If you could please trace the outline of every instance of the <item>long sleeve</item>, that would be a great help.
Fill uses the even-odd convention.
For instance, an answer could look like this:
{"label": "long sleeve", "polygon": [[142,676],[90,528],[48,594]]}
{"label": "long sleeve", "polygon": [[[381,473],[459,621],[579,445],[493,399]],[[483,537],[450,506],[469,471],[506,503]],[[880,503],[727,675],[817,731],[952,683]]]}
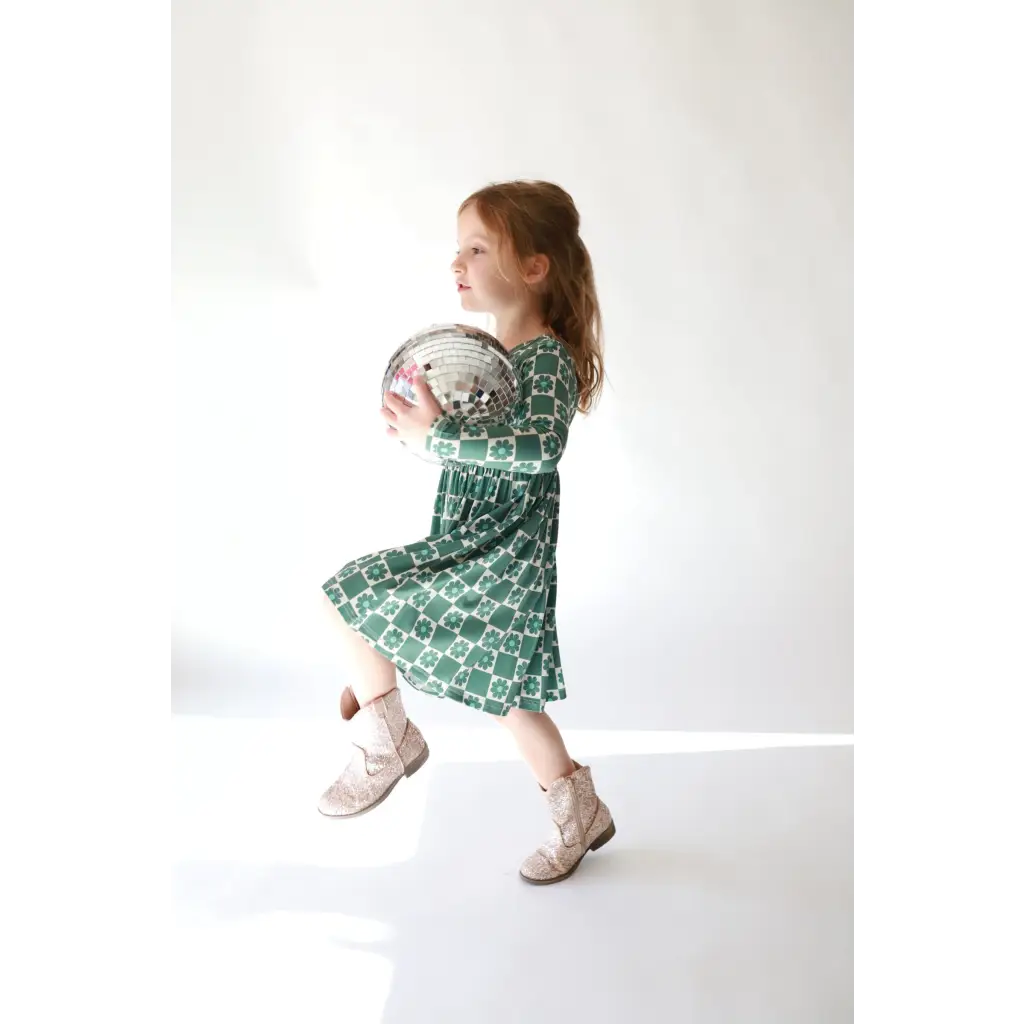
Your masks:
{"label": "long sleeve", "polygon": [[521,365],[522,398],[503,421],[490,423],[463,422],[439,415],[428,432],[425,443],[426,450],[444,459],[476,464],[499,470],[536,474],[553,472],[563,454],[578,401],[577,381],[571,356],[562,343],[546,337],[537,344],[535,353],[529,355]]}

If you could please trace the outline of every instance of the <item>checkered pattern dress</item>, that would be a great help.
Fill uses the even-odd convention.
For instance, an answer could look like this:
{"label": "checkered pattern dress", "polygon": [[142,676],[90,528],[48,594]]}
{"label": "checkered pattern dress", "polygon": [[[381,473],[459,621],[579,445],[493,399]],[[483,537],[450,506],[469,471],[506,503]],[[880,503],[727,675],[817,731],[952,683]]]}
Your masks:
{"label": "checkered pattern dress", "polygon": [[579,399],[572,357],[561,341],[544,335],[511,349],[510,357],[524,386],[520,402],[499,422],[468,425],[440,416],[428,432],[426,447],[444,460],[436,495],[430,535],[411,544],[369,554],[348,563],[322,586],[343,617],[374,649],[391,660],[412,687],[501,717],[516,707],[539,713],[546,702],[566,697],[556,629],[556,554],[560,493],[558,466]]}

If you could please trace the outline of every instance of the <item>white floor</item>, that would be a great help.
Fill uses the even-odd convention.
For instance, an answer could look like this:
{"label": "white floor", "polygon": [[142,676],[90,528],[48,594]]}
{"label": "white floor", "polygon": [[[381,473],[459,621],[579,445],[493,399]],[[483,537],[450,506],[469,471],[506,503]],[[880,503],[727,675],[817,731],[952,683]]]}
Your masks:
{"label": "white floor", "polygon": [[501,731],[491,727],[430,729],[431,760],[373,813],[348,823],[324,819],[316,812],[316,798],[342,767],[338,725],[331,721],[174,715],[177,794],[175,877],[177,984],[171,997],[175,1020],[371,1024],[675,1021],[697,1024],[841,1024],[852,1020],[852,738],[716,736],[669,733],[566,733],[572,752],[592,765],[599,791],[614,813],[618,835],[563,885],[533,888],[518,881],[518,864],[549,830],[541,797]]}

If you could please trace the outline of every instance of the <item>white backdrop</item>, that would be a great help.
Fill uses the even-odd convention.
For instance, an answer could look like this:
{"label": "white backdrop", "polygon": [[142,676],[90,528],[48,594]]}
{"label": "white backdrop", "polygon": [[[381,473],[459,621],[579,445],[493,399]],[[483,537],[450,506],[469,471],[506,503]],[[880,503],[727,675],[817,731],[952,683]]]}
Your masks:
{"label": "white backdrop", "polygon": [[[437,473],[384,437],[377,410],[383,365],[399,341],[429,322],[472,318],[462,313],[450,279],[457,205],[488,180],[537,176],[561,183],[577,200],[606,318],[609,387],[592,418],[577,417],[561,467],[563,499],[559,554],[559,626],[569,700],[556,711],[561,725],[602,728],[852,732],[852,5],[846,0],[553,0],[339,3],[332,0],[174,0],[174,251],[178,397],[177,538],[174,698],[178,710],[330,715],[341,680],[339,644],[323,614],[320,584],[349,558],[426,534]],[[451,702],[415,697],[418,719],[465,714]]]}

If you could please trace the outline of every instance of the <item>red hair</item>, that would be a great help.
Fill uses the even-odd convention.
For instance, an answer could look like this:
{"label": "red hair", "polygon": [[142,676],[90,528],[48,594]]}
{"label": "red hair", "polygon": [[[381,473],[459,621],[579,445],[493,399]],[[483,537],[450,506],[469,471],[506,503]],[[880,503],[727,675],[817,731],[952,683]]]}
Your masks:
{"label": "red hair", "polygon": [[519,180],[488,185],[470,196],[460,205],[459,214],[472,204],[485,225],[509,245],[522,279],[524,260],[534,255],[547,255],[550,267],[540,290],[541,314],[572,355],[579,387],[578,409],[585,414],[595,406],[603,386],[604,376],[602,321],[590,255],[579,234],[580,217],[572,197],[560,187],[550,182]]}

